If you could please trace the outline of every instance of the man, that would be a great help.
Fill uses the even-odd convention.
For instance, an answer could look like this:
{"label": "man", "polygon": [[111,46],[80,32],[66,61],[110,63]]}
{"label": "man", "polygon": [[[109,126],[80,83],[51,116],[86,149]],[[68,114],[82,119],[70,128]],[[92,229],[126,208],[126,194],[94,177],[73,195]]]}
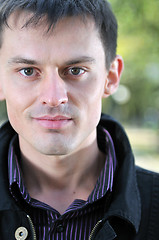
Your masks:
{"label": "man", "polygon": [[0,4],[0,27],[1,31],[0,40],[1,45],[0,52],[0,99],[6,101],[9,122],[3,125],[0,131],[0,227],[0,239],[6,240],[19,239],[109,239],[157,240],[159,233],[158,227],[159,215],[159,177],[156,173],[152,173],[135,167],[133,157],[129,143],[122,127],[114,120],[107,116],[101,114],[101,104],[102,98],[106,98],[117,89],[123,68],[123,59],[116,54],[117,24],[108,2],[101,0],[23,0],[2,0]]}

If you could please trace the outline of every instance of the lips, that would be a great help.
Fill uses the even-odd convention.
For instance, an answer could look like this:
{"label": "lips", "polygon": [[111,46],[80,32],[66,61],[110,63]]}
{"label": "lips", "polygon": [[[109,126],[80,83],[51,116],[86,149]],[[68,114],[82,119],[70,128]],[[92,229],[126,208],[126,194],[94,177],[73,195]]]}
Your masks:
{"label": "lips", "polygon": [[65,127],[72,122],[72,118],[65,116],[57,115],[59,116],[43,116],[36,118],[34,118],[35,121],[43,127],[47,129],[61,129]]}

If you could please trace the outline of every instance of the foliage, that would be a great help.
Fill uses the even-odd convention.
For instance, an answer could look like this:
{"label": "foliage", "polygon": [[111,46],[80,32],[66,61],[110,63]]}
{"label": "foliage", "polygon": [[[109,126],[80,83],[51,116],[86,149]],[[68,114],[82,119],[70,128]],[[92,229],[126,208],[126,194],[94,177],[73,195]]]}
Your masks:
{"label": "foliage", "polygon": [[3,123],[7,118],[6,107],[5,101],[0,101],[0,126],[2,122]]}
{"label": "foliage", "polygon": [[[110,0],[114,12],[117,18],[119,27],[118,54],[123,56],[125,64],[125,69],[122,78],[121,83],[128,87],[131,93],[130,101],[121,106],[114,102],[113,98],[105,101],[103,109],[107,113],[107,109],[120,120],[125,121],[143,124],[144,123],[150,123],[157,126],[159,118],[159,96],[158,92],[159,88],[159,46],[158,42],[159,36],[159,16],[158,12],[159,8],[159,0],[132,0],[134,1],[126,0]],[[118,114],[120,110],[122,114]],[[148,115],[150,111],[151,116]],[[113,109],[109,106],[113,106]]]}

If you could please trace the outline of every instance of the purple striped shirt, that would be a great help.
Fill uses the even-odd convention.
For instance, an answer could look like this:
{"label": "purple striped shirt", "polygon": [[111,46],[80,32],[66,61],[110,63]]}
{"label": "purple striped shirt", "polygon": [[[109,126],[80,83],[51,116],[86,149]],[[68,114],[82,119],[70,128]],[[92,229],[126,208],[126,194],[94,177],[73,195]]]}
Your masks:
{"label": "purple striped shirt", "polygon": [[48,205],[35,199],[32,199],[27,191],[27,190],[23,181],[22,172],[20,167],[20,163],[21,159],[17,153],[18,141],[17,135],[11,140],[8,157],[8,163],[9,181],[10,191],[15,200],[19,202],[19,195],[17,192],[17,188],[20,193],[25,203],[24,206],[27,202],[27,210],[33,222],[37,237],[37,239],[44,240],[48,239],[49,240],[81,239],[85,240],[88,239],[91,232],[96,223],[103,217],[106,199],[108,190],[112,191],[113,182],[113,178],[117,163],[115,153],[113,142],[109,133],[104,129],[100,128],[98,132],[98,144],[106,156],[105,165],[97,181],[93,191],[89,196],[87,201],[77,199],[66,209],[65,213],[61,215],[59,212]]}

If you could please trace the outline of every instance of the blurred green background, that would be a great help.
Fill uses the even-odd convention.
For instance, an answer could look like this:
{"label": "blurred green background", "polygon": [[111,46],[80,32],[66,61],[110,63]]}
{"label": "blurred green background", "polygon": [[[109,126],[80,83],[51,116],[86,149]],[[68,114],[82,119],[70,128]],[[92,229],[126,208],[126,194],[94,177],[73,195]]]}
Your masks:
{"label": "blurred green background", "polygon": [[103,111],[112,115],[124,124],[131,141],[133,149],[135,153],[137,164],[150,169],[153,170],[159,171],[159,122],[159,0],[132,0],[134,1],[126,0],[109,0],[117,17],[119,27],[118,42],[118,48],[117,53],[121,55],[124,59],[125,67],[120,86],[117,92],[111,97],[103,101]]}
{"label": "blurred green background", "polygon": [[[125,67],[120,86],[118,90],[114,95],[103,101],[103,112],[110,114],[121,122],[125,127],[130,138],[136,158],[137,164],[153,170],[159,171],[159,139],[158,135],[159,131],[158,129],[159,123],[159,93],[158,95],[159,87],[159,0],[110,0],[113,10],[117,18],[119,27],[118,40],[118,48],[117,53],[121,55],[124,59]],[[6,120],[5,102],[0,102],[0,121]]]}
{"label": "blurred green background", "polygon": [[103,107],[104,111],[108,111],[123,122],[143,127],[143,126],[147,127],[158,128],[159,120],[159,93],[158,95],[159,87],[159,0],[132,0],[134,1],[126,0],[110,0],[113,9],[117,17],[119,26],[118,45],[117,53],[123,56],[125,64],[125,69],[122,78],[120,87],[117,93],[112,97],[105,101]]}

